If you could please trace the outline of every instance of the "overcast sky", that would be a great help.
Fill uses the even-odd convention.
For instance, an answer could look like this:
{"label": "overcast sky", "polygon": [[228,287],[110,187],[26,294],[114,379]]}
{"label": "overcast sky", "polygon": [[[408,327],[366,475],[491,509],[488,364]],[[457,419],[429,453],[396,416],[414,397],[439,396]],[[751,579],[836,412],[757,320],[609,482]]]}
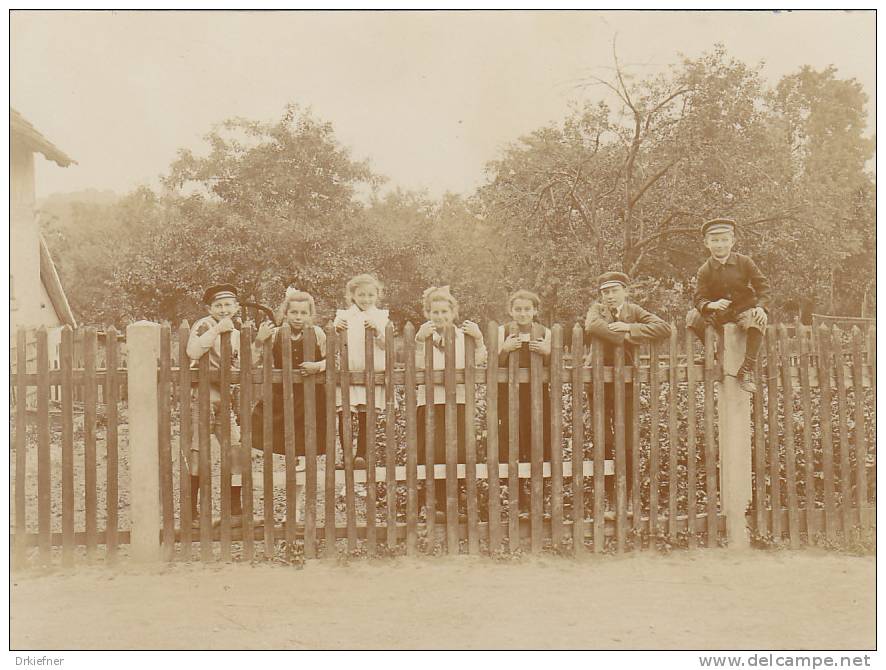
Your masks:
{"label": "overcast sky", "polygon": [[288,101],[311,107],[317,116],[332,123],[338,139],[397,186],[440,194],[447,190],[468,193],[483,180],[483,165],[519,136],[566,115],[570,100],[602,96],[600,89],[582,89],[578,84],[587,73],[605,75],[612,64],[612,39],[616,35],[620,61],[638,75],[650,74],[723,43],[730,55],[749,63],[766,62],[764,74],[771,83],[807,64],[819,69],[833,63],[842,77],[859,79],[868,94],[872,129],[875,82],[875,21],[873,12],[509,12],[311,12],[293,13],[197,12],[13,12],[11,18],[11,105],[80,164],[64,169],[38,159],[38,196],[91,188],[126,192],[141,183],[155,185],[181,147],[203,148],[201,137],[216,123],[234,116],[270,121],[278,119]]}

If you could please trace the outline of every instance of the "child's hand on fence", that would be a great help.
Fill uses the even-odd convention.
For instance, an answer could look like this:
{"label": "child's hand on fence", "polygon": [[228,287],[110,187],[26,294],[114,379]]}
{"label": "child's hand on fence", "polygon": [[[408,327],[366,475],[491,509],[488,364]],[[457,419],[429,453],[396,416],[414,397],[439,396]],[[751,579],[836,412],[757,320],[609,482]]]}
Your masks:
{"label": "child's hand on fence", "polygon": [[337,315],[333,323],[333,326],[336,332],[341,332],[347,329],[347,322],[345,318],[341,315]]}
{"label": "child's hand on fence", "polygon": [[465,320],[461,326],[461,330],[466,334],[472,337],[473,339],[478,340],[482,339],[482,332],[478,324],[474,322],[469,320]]}
{"label": "child's hand on fence", "polygon": [[762,307],[756,306],[751,311],[751,317],[756,325],[761,329],[765,329],[768,321],[767,316],[765,311]]}
{"label": "child's hand on fence", "polygon": [[546,341],[545,339],[538,339],[536,340],[531,340],[528,345],[531,352],[540,354],[546,356],[550,356],[551,350],[550,341]]}
{"label": "child's hand on fence", "polygon": [[434,326],[433,322],[429,320],[422,324],[417,332],[415,337],[416,341],[425,341],[434,331]]}
{"label": "child's hand on fence", "polygon": [[219,321],[216,327],[218,333],[230,332],[234,330],[234,325],[233,320],[229,317],[225,317]]}
{"label": "child's hand on fence", "polygon": [[259,327],[258,331],[256,335],[255,342],[259,344],[263,343],[271,337],[274,328],[272,324],[268,321],[263,321]]}
{"label": "child's hand on fence", "polygon": [[[511,334],[503,342],[501,347],[502,351],[509,353],[513,352],[517,350],[521,347],[522,343],[519,338],[518,334]],[[531,342],[530,345],[531,348]]]}
{"label": "child's hand on fence", "polygon": [[300,370],[302,375],[308,375],[317,374],[323,371],[323,366],[322,362],[318,361],[305,361],[300,366]]}
{"label": "child's hand on fence", "polygon": [[721,311],[727,309],[732,303],[732,301],[724,298],[716,301],[709,302],[705,307],[712,310],[717,311]]}

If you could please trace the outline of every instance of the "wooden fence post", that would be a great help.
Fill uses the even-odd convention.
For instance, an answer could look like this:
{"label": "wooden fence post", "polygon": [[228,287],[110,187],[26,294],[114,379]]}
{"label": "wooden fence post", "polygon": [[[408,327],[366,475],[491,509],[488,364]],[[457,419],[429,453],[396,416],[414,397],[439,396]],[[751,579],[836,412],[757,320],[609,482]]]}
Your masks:
{"label": "wooden fence post", "polygon": [[722,362],[724,374],[718,399],[719,435],[719,449],[721,456],[721,501],[726,520],[726,533],[729,549],[748,549],[751,543],[745,517],[747,507],[752,498],[752,486],[751,465],[752,461],[750,420],[751,402],[752,397],[741,389],[735,375],[743,362],[745,351],[746,335],[733,324],[727,324],[724,329]]}
{"label": "wooden fence post", "polygon": [[157,357],[159,353],[160,325],[146,321],[140,321],[126,327],[126,337],[128,357],[127,366],[128,411],[130,460],[131,529],[130,537],[132,557],[138,561],[160,561],[159,439],[158,430],[158,416],[159,406]]}

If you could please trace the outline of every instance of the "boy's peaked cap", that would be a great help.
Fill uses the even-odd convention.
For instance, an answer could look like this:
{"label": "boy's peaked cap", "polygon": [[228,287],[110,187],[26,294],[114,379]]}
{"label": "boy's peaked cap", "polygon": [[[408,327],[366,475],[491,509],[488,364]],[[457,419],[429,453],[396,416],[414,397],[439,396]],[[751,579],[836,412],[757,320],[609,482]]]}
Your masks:
{"label": "boy's peaked cap", "polygon": [[210,305],[215,301],[221,298],[233,298],[238,301],[238,295],[236,287],[231,284],[221,284],[207,287],[203,293],[202,300],[205,305]]}
{"label": "boy's peaked cap", "polygon": [[736,223],[734,220],[726,218],[714,218],[703,223],[701,229],[702,237],[709,233],[730,232],[735,232],[736,228]]}
{"label": "boy's peaked cap", "polygon": [[630,283],[630,279],[627,274],[620,272],[608,272],[599,276],[597,282],[600,291],[611,286],[620,285],[627,287]]}

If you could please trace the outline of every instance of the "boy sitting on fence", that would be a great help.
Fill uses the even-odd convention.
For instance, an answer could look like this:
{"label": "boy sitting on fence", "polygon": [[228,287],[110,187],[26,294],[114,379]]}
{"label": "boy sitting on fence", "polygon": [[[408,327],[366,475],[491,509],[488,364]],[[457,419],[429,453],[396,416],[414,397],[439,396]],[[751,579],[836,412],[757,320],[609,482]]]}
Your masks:
{"label": "boy sitting on fence", "polygon": [[713,325],[720,332],[726,323],[734,323],[748,334],[744,360],[736,375],[741,388],[749,393],[756,393],[755,372],[757,355],[767,323],[767,313],[770,287],[768,280],[750,257],[732,251],[735,241],[735,222],[730,219],[718,218],[703,223],[702,230],[705,245],[712,255],[698,270],[693,309],[687,314],[687,325],[703,342],[706,325]]}
{"label": "boy sitting on fence", "polygon": [[[208,307],[209,315],[196,321],[191,328],[187,345],[187,353],[194,365],[204,356],[208,354],[210,370],[219,370],[221,361],[221,335],[226,332],[230,333],[232,367],[238,367],[240,338],[232,319],[240,309],[236,288],[228,283],[209,287],[204,291],[203,302]],[[222,393],[230,394],[230,389],[221,389],[217,382],[210,384],[210,452],[219,447],[220,421],[230,421],[231,487],[230,491],[232,528],[242,525],[242,506],[241,499],[242,469],[239,428],[234,415],[235,403],[231,402],[232,413],[227,417],[219,417]],[[193,398],[196,406],[192,412],[192,443],[188,465],[191,476],[191,500],[192,516],[195,526],[199,525],[198,510],[197,506],[200,480],[199,473],[199,418],[197,389],[193,389]]]}
{"label": "boy sitting on fence", "polygon": [[[637,349],[642,341],[653,341],[668,338],[672,329],[665,321],[638,305],[627,301],[630,279],[626,274],[619,272],[608,272],[600,276],[597,281],[601,299],[592,305],[587,312],[585,330],[592,346],[603,346],[602,360],[605,366],[613,366],[616,346],[624,344],[624,364],[629,367],[638,364]],[[625,463],[627,498],[630,499],[632,492],[633,452],[633,383],[625,383],[624,430]],[[604,423],[605,459],[610,460],[615,458],[615,384],[606,382],[604,386]],[[615,478],[609,477],[606,481],[607,498],[614,503]],[[590,409],[593,410],[593,384],[588,384],[586,388]],[[590,351],[584,365],[593,363]]]}

